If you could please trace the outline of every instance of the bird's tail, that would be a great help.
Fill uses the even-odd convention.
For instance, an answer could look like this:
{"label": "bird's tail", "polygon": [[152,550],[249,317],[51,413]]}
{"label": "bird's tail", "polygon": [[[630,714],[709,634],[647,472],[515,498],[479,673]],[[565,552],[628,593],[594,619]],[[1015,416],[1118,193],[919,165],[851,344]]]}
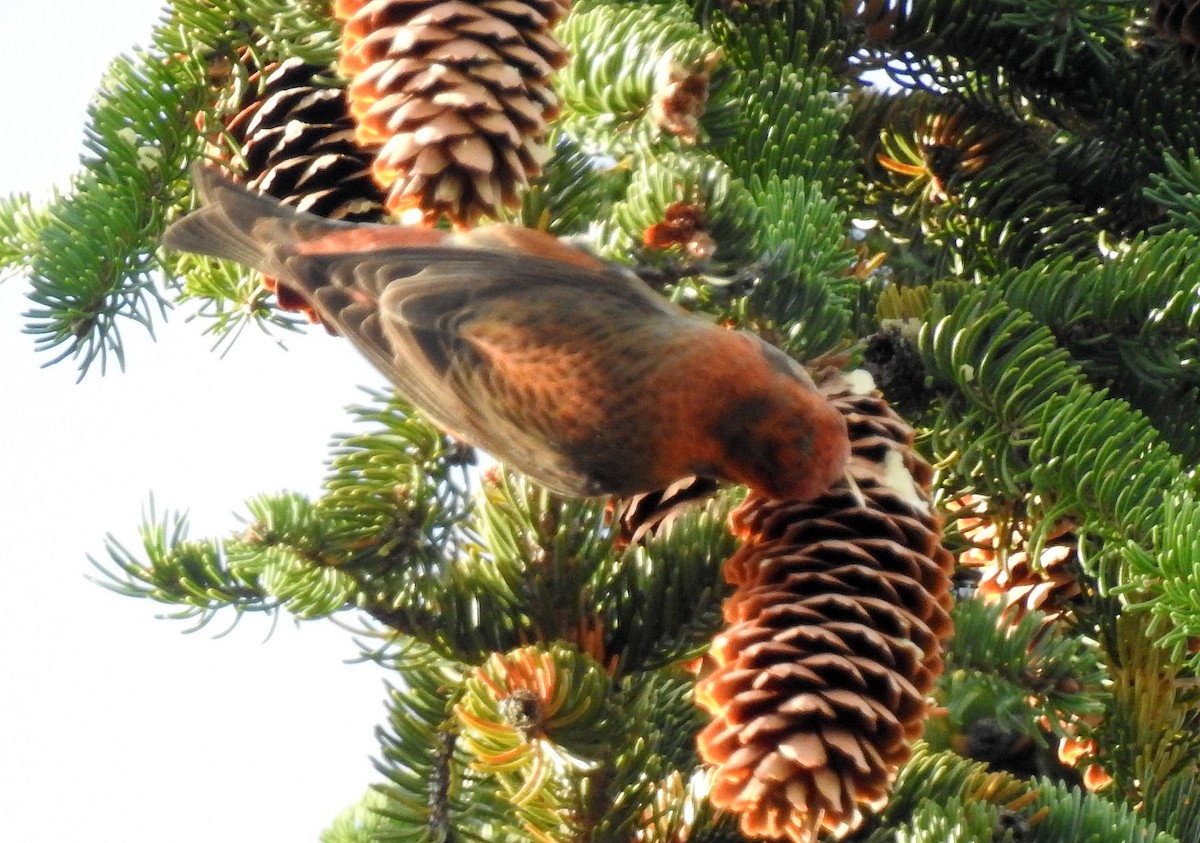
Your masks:
{"label": "bird's tail", "polygon": [[308,226],[337,228],[336,224],[297,211],[271,198],[257,194],[212,168],[196,167],[193,173],[194,184],[205,202],[203,207],[171,225],[166,231],[162,243],[170,249],[191,252],[234,261],[258,270],[268,276],[280,275],[279,247],[294,241],[298,229]]}

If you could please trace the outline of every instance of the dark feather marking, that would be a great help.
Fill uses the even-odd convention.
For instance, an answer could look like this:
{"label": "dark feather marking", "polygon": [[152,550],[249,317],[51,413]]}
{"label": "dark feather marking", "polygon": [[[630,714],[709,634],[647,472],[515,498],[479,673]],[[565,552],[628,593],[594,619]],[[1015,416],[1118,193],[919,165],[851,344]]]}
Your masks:
{"label": "dark feather marking", "polygon": [[355,299],[345,289],[329,286],[318,288],[312,298],[314,303],[323,314],[327,314],[336,320],[343,320],[342,313],[355,303]]}
{"label": "dark feather marking", "polygon": [[731,464],[770,469],[776,463],[777,443],[765,437],[754,435],[757,424],[767,418],[771,409],[771,401],[764,395],[754,395],[733,402],[712,426],[712,433],[721,444]]}
{"label": "dark feather marking", "polygon": [[359,325],[359,333],[365,341],[380,348],[387,348],[388,346],[386,335],[382,327],[381,321],[377,312],[372,312],[362,319]]}
{"label": "dark feather marking", "polygon": [[421,352],[433,367],[443,374],[447,373],[455,363],[455,354],[462,352],[457,352],[445,341],[445,337],[435,330],[419,329],[412,329],[411,334]]}

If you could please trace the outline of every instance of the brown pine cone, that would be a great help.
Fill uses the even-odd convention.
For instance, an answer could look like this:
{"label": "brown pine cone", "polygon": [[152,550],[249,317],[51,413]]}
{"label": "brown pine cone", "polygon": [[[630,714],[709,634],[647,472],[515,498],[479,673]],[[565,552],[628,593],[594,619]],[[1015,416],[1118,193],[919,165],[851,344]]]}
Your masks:
{"label": "brown pine cone", "polygon": [[737,587],[723,608],[728,627],[716,638],[709,653],[716,669],[696,686],[697,701],[715,717],[697,739],[701,756],[716,769],[710,798],[715,806],[737,812],[743,834],[809,843],[821,828],[841,834],[860,823],[864,806],[881,805],[897,768],[909,757],[909,743],[923,733],[928,695],[943,666],[940,642],[949,635],[951,555],[939,543],[939,525],[928,504],[929,467],[911,449],[912,433],[860,375],[828,380],[821,387],[850,422],[852,449],[847,481],[811,502],[771,501],[752,495],[730,516],[731,528],[745,543],[726,564],[726,578]]}
{"label": "brown pine cone", "polygon": [[387,217],[382,193],[370,176],[371,152],[358,146],[354,139],[354,124],[349,115],[345,89],[328,86],[327,69],[291,57],[267,72],[260,95],[230,119],[227,130],[238,144],[246,165],[242,177],[251,187],[315,215],[355,222],[379,222]]}
{"label": "brown pine cone", "polygon": [[480,0],[472,4],[458,0],[339,0],[334,9],[345,23],[340,67],[350,79],[351,111],[358,123],[357,139],[363,146],[379,148],[372,170],[377,181],[389,190],[388,207],[406,220],[416,214],[428,222],[443,214],[460,227],[469,227],[482,215],[496,217],[502,208],[519,206],[519,191],[538,175],[546,156],[547,121],[557,115],[559,101],[549,86],[550,73],[567,62],[565,50],[551,33],[551,27],[568,10],[568,0]]}
{"label": "brown pine cone", "polygon": [[[354,138],[354,124],[349,115],[345,91],[328,76],[329,69],[293,58],[258,69],[251,51],[244,50],[212,79],[223,86],[217,112],[225,114],[222,131],[206,131],[202,115],[197,122],[208,137],[208,156],[224,163],[231,174],[259,193],[273,197],[306,212],[350,222],[377,222],[387,218],[383,194],[370,176],[371,153],[359,147]],[[304,313],[311,322],[320,322],[316,312],[302,297],[266,276],[262,285],[275,294],[280,308]]]}

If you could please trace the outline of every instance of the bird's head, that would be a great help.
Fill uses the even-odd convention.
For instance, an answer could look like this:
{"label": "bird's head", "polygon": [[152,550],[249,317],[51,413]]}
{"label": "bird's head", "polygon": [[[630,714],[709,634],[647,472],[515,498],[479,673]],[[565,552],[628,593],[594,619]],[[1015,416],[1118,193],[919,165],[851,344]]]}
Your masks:
{"label": "bird's head", "polygon": [[772,498],[805,500],[817,497],[844,475],[850,449],[846,420],[840,412],[821,395],[805,371],[781,351],[763,343],[763,354],[769,370],[760,384],[756,378],[748,377],[746,389],[726,402],[713,427],[720,454],[716,462],[717,473]]}

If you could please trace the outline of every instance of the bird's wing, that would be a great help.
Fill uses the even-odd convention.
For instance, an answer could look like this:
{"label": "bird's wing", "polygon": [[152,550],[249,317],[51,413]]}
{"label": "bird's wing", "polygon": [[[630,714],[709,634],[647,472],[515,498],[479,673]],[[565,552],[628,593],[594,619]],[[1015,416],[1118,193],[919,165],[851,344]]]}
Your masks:
{"label": "bird's wing", "polygon": [[539,433],[519,423],[521,407],[499,412],[489,400],[505,376],[501,362],[489,357],[488,350],[477,341],[481,332],[491,331],[508,319],[519,332],[523,313],[537,312],[537,318],[557,320],[564,332],[612,329],[601,323],[614,316],[679,314],[679,310],[626,270],[601,262],[595,267],[530,257],[499,249],[468,249],[457,247],[405,248],[348,254],[300,254],[287,260],[288,275],[302,288],[323,319],[346,336],[417,405],[441,427],[461,435],[492,453],[527,454],[541,466],[543,482],[577,490],[584,481],[568,458],[551,458]]}

